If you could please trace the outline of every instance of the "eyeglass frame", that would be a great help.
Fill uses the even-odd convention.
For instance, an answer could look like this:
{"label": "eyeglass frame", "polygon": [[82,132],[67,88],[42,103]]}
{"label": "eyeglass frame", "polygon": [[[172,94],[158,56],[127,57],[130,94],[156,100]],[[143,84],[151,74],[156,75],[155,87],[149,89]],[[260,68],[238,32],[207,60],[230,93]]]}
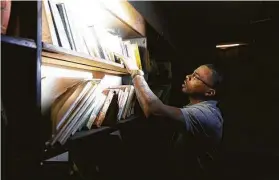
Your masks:
{"label": "eyeglass frame", "polygon": [[207,86],[211,88],[214,88],[213,85],[210,85],[203,80],[195,74],[197,74],[198,73],[194,72],[191,74],[189,75],[199,80]]}

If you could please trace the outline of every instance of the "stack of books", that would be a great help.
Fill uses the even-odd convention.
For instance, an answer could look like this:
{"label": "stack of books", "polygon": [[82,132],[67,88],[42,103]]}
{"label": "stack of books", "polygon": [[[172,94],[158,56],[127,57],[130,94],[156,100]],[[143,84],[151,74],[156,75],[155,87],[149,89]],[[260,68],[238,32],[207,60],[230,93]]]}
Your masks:
{"label": "stack of books", "polygon": [[119,120],[127,118],[134,114],[134,107],[136,100],[134,87],[131,85],[124,85],[106,88],[104,88],[101,82],[97,80],[84,80],[77,83],[70,87],[53,102],[51,109],[51,118],[53,125],[53,137],[50,144],[53,145],[57,142],[61,144],[65,144],[68,138],[77,132],[85,129],[88,130],[94,127],[99,127],[103,125],[108,125],[108,126],[116,124]]}
{"label": "stack of books", "polygon": [[[123,40],[118,33],[116,29],[109,29],[101,26],[100,24],[89,21],[91,18],[86,18],[81,15],[83,13],[78,13],[76,5],[81,4],[83,8],[86,2],[53,0],[44,0],[43,3],[43,11],[45,15],[47,23],[48,28],[50,33],[52,44],[61,47],[81,53],[84,53],[93,57],[102,59],[122,64],[121,57],[127,57],[136,62],[139,68],[142,69],[138,44],[133,41],[127,40]],[[93,15],[91,19],[95,19]]]}

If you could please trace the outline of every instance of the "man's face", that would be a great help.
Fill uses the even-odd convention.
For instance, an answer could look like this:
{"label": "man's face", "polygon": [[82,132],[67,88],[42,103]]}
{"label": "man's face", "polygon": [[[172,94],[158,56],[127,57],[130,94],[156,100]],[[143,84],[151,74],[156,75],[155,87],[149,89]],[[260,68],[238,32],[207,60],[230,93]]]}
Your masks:
{"label": "man's face", "polygon": [[212,71],[207,66],[203,65],[202,65],[194,71],[191,75],[187,75],[182,86],[182,91],[187,94],[190,95],[195,95],[210,96],[215,95],[215,91],[211,88],[213,84],[212,75]]}

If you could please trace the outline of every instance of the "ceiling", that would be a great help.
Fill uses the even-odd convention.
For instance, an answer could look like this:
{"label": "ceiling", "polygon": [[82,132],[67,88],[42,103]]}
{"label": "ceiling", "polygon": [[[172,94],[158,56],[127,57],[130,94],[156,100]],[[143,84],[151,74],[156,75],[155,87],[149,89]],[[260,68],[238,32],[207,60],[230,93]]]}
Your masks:
{"label": "ceiling", "polygon": [[269,22],[276,20],[278,22],[279,2],[268,2],[270,3],[262,2],[186,2],[188,1],[170,2],[165,1],[163,2],[155,2],[156,6],[160,6],[163,11],[165,22],[171,38],[171,40],[178,50],[182,46],[184,47],[188,45],[192,47],[197,46],[211,46],[222,42],[245,41],[251,38],[249,33],[254,24]]}

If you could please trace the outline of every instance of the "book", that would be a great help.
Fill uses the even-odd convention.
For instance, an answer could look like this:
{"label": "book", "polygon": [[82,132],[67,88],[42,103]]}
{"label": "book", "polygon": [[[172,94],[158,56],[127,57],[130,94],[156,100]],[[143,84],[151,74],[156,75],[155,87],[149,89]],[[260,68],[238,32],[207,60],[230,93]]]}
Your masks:
{"label": "book", "polygon": [[92,128],[92,125],[99,127],[103,125],[115,125],[119,120],[128,117],[131,113],[135,99],[135,94],[134,87],[130,85],[121,85],[107,86],[105,81],[100,82],[91,80],[85,80],[76,84],[75,84],[69,88],[55,100],[52,109],[52,116],[56,119],[60,119],[64,122],[62,123],[59,121],[56,126],[56,131],[53,138],[52,137],[51,146],[58,142],[62,145],[66,143],[70,136],[74,135],[78,131],[85,129],[87,130]]}
{"label": "book", "polygon": [[[95,90],[97,85],[95,83],[93,87],[91,87],[91,88],[81,100],[72,112],[65,121],[67,122],[59,129],[59,130],[55,135],[51,143],[53,146],[54,144],[66,130],[69,126],[74,118],[75,118],[89,98],[91,95],[92,97],[92,95]],[[69,99],[70,96],[65,97],[68,99]],[[72,90],[74,91],[77,89]],[[59,102],[59,97],[58,100]]]}
{"label": "book", "polygon": [[110,42],[111,41],[107,40],[107,36],[108,36],[107,32],[102,28],[98,26],[94,26],[94,31],[93,31],[95,36],[96,36],[100,45],[101,50],[102,48],[103,55],[104,57],[103,58],[110,61],[115,61],[112,59],[112,55],[111,55],[109,50],[107,46]]}
{"label": "book", "polygon": [[135,68],[140,68],[140,69],[142,68],[141,63],[140,57],[139,54],[138,48],[136,44],[130,44],[132,43],[128,40],[125,40],[124,43],[125,46],[127,51],[127,56],[125,57],[128,57],[130,61],[134,61],[133,65],[134,64],[138,66],[136,67],[130,67],[134,69]]}
{"label": "book", "polygon": [[117,118],[118,121],[121,119],[123,112],[124,111],[128,96],[130,88],[130,85],[128,88],[127,86],[123,92],[122,90],[122,93],[121,98],[120,98],[118,103],[119,107],[119,110]]}
{"label": "book", "polygon": [[52,13],[52,17],[53,19],[54,25],[58,39],[58,42],[60,46],[67,49],[71,49],[70,46],[68,39],[66,35],[66,32],[63,25],[62,20],[57,8],[56,3],[51,0],[49,0],[50,9]]}
{"label": "book", "polygon": [[43,19],[43,25],[41,25],[49,30],[47,31],[51,34],[47,35],[50,36],[51,42],[54,45],[59,46],[58,40],[57,37],[55,30],[54,24],[51,11],[50,12],[50,8],[49,5],[48,0],[44,0],[42,4],[43,12],[43,17],[45,17],[45,22]]}
{"label": "book", "polygon": [[79,85],[75,91],[66,101],[61,108],[57,114],[56,118],[60,121],[59,122],[57,126],[57,129],[59,129],[62,125],[66,119],[74,109],[80,101],[81,99],[92,86],[92,82],[90,81],[86,81],[86,82]]}
{"label": "book", "polygon": [[114,126],[117,122],[117,115],[119,111],[118,100],[118,96],[115,92],[117,91],[113,90],[113,97],[106,113],[106,115],[104,119],[101,123],[100,126],[102,125],[107,126]]}
{"label": "book", "polygon": [[[97,87],[97,85],[96,83],[92,89],[81,102],[80,104],[75,111],[76,112],[72,114],[70,119],[74,118],[77,114],[78,112],[79,114],[81,109],[89,98],[92,94],[93,96],[93,92],[94,94]],[[89,102],[87,102],[87,103],[91,103]]]}
{"label": "book", "polygon": [[71,87],[70,87],[63,93],[57,98],[56,99],[53,103],[51,107],[51,118],[53,126],[52,131],[53,132],[55,133],[56,132],[58,128],[57,126],[59,122],[60,121],[56,118],[57,114],[63,105],[66,101],[72,94],[81,83],[82,82],[80,82],[75,84]]}
{"label": "book", "polygon": [[135,106],[137,99],[138,98],[134,98],[131,103],[132,104],[128,114],[128,116],[134,115],[135,113]]}
{"label": "book", "polygon": [[[131,85],[121,85],[119,86],[111,86],[107,88],[112,89],[114,89],[116,94],[118,95],[119,112],[118,117],[119,115],[118,120],[123,119],[130,116],[127,116],[128,113],[132,106],[132,102],[135,97],[135,90],[133,86]],[[125,112],[126,111],[128,112]]]}
{"label": "book", "polygon": [[128,116],[129,118],[128,112],[131,108],[133,99],[135,98],[135,91],[134,86],[130,86],[130,89],[126,104],[125,109],[124,107],[124,112],[122,116],[123,119],[127,118]]}
{"label": "book", "polygon": [[147,47],[147,38],[145,37],[141,38],[133,38],[128,40],[133,44],[137,44],[139,50],[140,60],[141,58],[142,69],[145,73],[149,73],[151,69],[150,67],[149,54]]}
{"label": "book", "polygon": [[96,90],[98,93],[97,87],[98,89],[98,84],[96,88],[94,91],[95,92],[90,93],[88,99],[87,98],[84,104],[83,104],[78,112],[70,122],[68,126],[64,131],[62,135],[59,137],[58,141],[62,144],[66,143],[65,142],[72,133],[74,131],[79,128],[79,122],[84,121],[84,119],[85,115],[89,115],[87,114],[91,112],[87,112],[89,111],[92,110],[91,104],[94,103],[94,102],[96,98]]}
{"label": "book", "polygon": [[81,119],[77,122],[79,123],[77,124],[72,132],[72,136],[78,129],[81,129],[83,125],[87,123],[92,114],[94,110],[95,109],[99,108],[98,105],[100,104],[102,105],[106,97],[104,94],[100,93],[98,94],[96,94],[96,98],[95,99],[86,110],[84,114],[83,114]]}
{"label": "book", "polygon": [[89,118],[90,114],[92,111],[94,107],[94,101],[90,101],[89,104],[84,107],[84,111],[81,115],[77,120],[72,122],[72,125],[71,125],[69,130],[59,139],[60,144],[65,144],[65,143],[69,137],[75,133],[84,122],[85,120]]}
{"label": "book", "polygon": [[58,9],[59,14],[60,14],[63,25],[69,42],[70,46],[71,49],[76,51],[76,47],[74,42],[72,32],[70,27],[68,18],[64,3],[57,3],[56,5]]}
{"label": "book", "polygon": [[106,101],[107,97],[103,98],[102,97],[92,112],[86,124],[86,128],[88,129],[92,129],[91,128],[97,117],[97,116],[104,105],[105,103],[105,99]]}
{"label": "book", "polygon": [[98,39],[95,32],[94,26],[88,26],[90,27],[85,27],[83,30],[83,35],[85,38],[85,42],[87,46],[89,53],[91,56],[101,58],[105,58],[104,53],[102,49]]}
{"label": "book", "polygon": [[77,15],[74,10],[75,10],[75,6],[74,1],[64,1],[65,10],[67,13],[68,20],[70,29],[71,29],[73,39],[76,49],[76,51],[82,53],[89,54],[89,53],[85,44],[84,38],[81,32],[82,32],[81,24],[79,22],[80,20],[78,16],[77,18]]}
{"label": "book", "polygon": [[137,44],[132,44],[131,47],[133,51],[133,57],[136,62],[137,65],[140,70],[142,70],[141,57],[140,59],[139,49]]}
{"label": "book", "polygon": [[[107,112],[111,102],[114,95],[115,94],[113,90],[109,90],[108,96],[107,96],[103,106],[98,115],[96,116],[98,117],[95,117],[95,113],[91,118],[90,116],[90,120],[92,117],[93,120],[88,124],[87,125],[88,129],[90,129],[92,125],[92,123],[98,127],[100,127],[102,123],[105,118]],[[97,120],[93,121],[94,120],[93,118],[97,118],[95,119]]]}

